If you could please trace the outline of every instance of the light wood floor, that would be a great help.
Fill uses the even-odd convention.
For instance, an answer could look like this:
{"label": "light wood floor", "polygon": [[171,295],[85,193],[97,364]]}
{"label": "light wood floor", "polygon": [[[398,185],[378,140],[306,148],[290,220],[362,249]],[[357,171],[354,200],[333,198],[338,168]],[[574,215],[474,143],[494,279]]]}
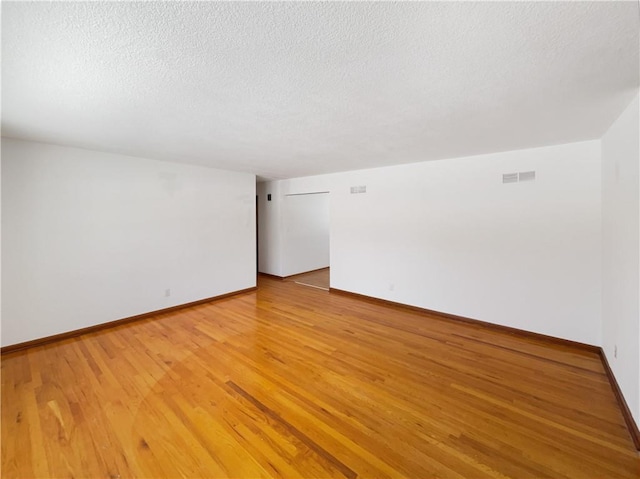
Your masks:
{"label": "light wood floor", "polygon": [[639,461],[597,356],[442,319],[428,317],[282,281],[260,278],[258,291],[23,352],[2,357],[2,478],[55,477],[123,478],[128,477],[248,477],[573,478],[640,478]]}
{"label": "light wood floor", "polygon": [[329,290],[330,286],[330,267],[321,269],[288,277],[285,280],[308,286]]}

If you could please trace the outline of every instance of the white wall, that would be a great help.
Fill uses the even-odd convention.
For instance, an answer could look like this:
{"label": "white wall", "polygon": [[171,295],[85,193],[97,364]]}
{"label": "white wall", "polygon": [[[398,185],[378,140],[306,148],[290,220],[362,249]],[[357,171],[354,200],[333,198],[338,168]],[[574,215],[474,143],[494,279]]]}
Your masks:
{"label": "white wall", "polygon": [[[277,193],[274,202],[283,201],[284,195],[314,191],[331,191],[331,287],[394,301],[595,345],[601,344],[601,195],[600,140],[565,145],[303,178],[267,183],[263,187]],[[538,180],[528,183],[502,184],[502,173],[536,170]],[[350,186],[366,185],[368,193],[351,195]],[[279,228],[277,219],[272,226]]]}
{"label": "white wall", "polygon": [[[640,424],[640,219],[640,169],[638,95],[613,124],[602,139],[602,182],[603,260],[603,349],[634,417]],[[614,352],[617,345],[617,358]]]}
{"label": "white wall", "polygon": [[[282,253],[281,211],[280,211],[282,202],[279,192],[279,182],[261,182],[257,184],[258,206],[258,268],[259,272],[279,276],[283,276]],[[268,202],[268,194],[271,194],[272,200]]]}
{"label": "white wall", "polygon": [[[3,139],[2,144],[2,298],[2,345],[9,345],[227,293],[255,286],[255,179],[253,175],[22,141]],[[167,289],[171,290],[170,297],[164,297]]]}
{"label": "white wall", "polygon": [[283,276],[287,276],[328,267],[330,263],[330,241],[329,234],[330,230],[329,211],[330,206],[328,193],[293,195],[284,197],[282,214],[283,222]]}
{"label": "white wall", "polygon": [[2,341],[2,280],[2,253],[1,255],[2,247],[2,210],[1,206],[2,190],[2,181],[1,172],[2,168],[1,155],[0,153],[0,345],[4,344]]}

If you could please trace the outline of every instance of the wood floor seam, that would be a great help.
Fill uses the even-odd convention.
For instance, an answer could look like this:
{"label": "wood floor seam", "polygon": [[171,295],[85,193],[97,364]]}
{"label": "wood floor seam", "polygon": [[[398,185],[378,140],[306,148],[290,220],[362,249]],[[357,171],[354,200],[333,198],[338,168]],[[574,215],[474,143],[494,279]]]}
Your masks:
{"label": "wood floor seam", "polygon": [[232,381],[225,383],[232,389],[252,404],[262,412],[285,426],[288,431],[320,456],[332,463],[336,468],[342,472],[347,479],[357,479],[357,474],[334,456],[319,445],[305,434],[257,399]]}

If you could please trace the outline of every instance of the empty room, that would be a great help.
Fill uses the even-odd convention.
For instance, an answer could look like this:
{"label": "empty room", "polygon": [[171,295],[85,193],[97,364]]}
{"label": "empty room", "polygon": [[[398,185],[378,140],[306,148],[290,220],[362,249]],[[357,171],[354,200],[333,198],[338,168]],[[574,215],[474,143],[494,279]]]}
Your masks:
{"label": "empty room", "polygon": [[1,253],[1,477],[6,478],[640,478],[640,3],[636,0],[601,2],[110,2],[2,2]]}

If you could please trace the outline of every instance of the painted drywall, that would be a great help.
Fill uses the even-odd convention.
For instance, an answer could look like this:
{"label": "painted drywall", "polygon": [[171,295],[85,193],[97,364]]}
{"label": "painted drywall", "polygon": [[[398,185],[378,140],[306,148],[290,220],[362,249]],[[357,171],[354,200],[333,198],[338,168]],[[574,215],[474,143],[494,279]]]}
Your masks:
{"label": "painted drywall", "polygon": [[[281,212],[280,189],[278,183],[264,182],[257,183],[258,207],[258,268],[259,272],[279,276],[283,276],[282,257],[281,253],[282,249]],[[272,195],[270,200],[268,195]]]}
{"label": "painted drywall", "polygon": [[254,175],[22,141],[2,139],[2,277],[2,345],[9,345],[106,322],[255,286],[255,179]]}
{"label": "painted drywall", "polygon": [[2,345],[2,291],[1,287],[2,283],[2,253],[1,255],[2,249],[2,210],[1,206],[2,190],[2,178],[1,171],[2,173],[1,153],[0,155],[0,345]]}
{"label": "painted drywall", "polygon": [[636,421],[640,424],[640,230],[640,199],[639,102],[637,96],[614,123],[602,139],[602,200],[603,256],[603,308],[602,312],[603,334],[603,349],[613,372]]}
{"label": "painted drywall", "polygon": [[[278,194],[273,201],[282,202],[285,195],[317,191],[330,191],[331,203],[331,287],[384,299],[595,345],[601,344],[601,193],[600,140],[557,146],[293,179],[267,183],[262,187]],[[536,181],[511,184],[502,184],[502,173],[536,170]],[[366,194],[350,194],[350,186],[366,186]],[[271,226],[284,230],[282,214]]]}
{"label": "painted drywall", "polygon": [[283,207],[283,276],[287,276],[328,267],[330,262],[330,237],[329,193],[309,193],[311,194],[291,195],[285,196],[282,203]]}

